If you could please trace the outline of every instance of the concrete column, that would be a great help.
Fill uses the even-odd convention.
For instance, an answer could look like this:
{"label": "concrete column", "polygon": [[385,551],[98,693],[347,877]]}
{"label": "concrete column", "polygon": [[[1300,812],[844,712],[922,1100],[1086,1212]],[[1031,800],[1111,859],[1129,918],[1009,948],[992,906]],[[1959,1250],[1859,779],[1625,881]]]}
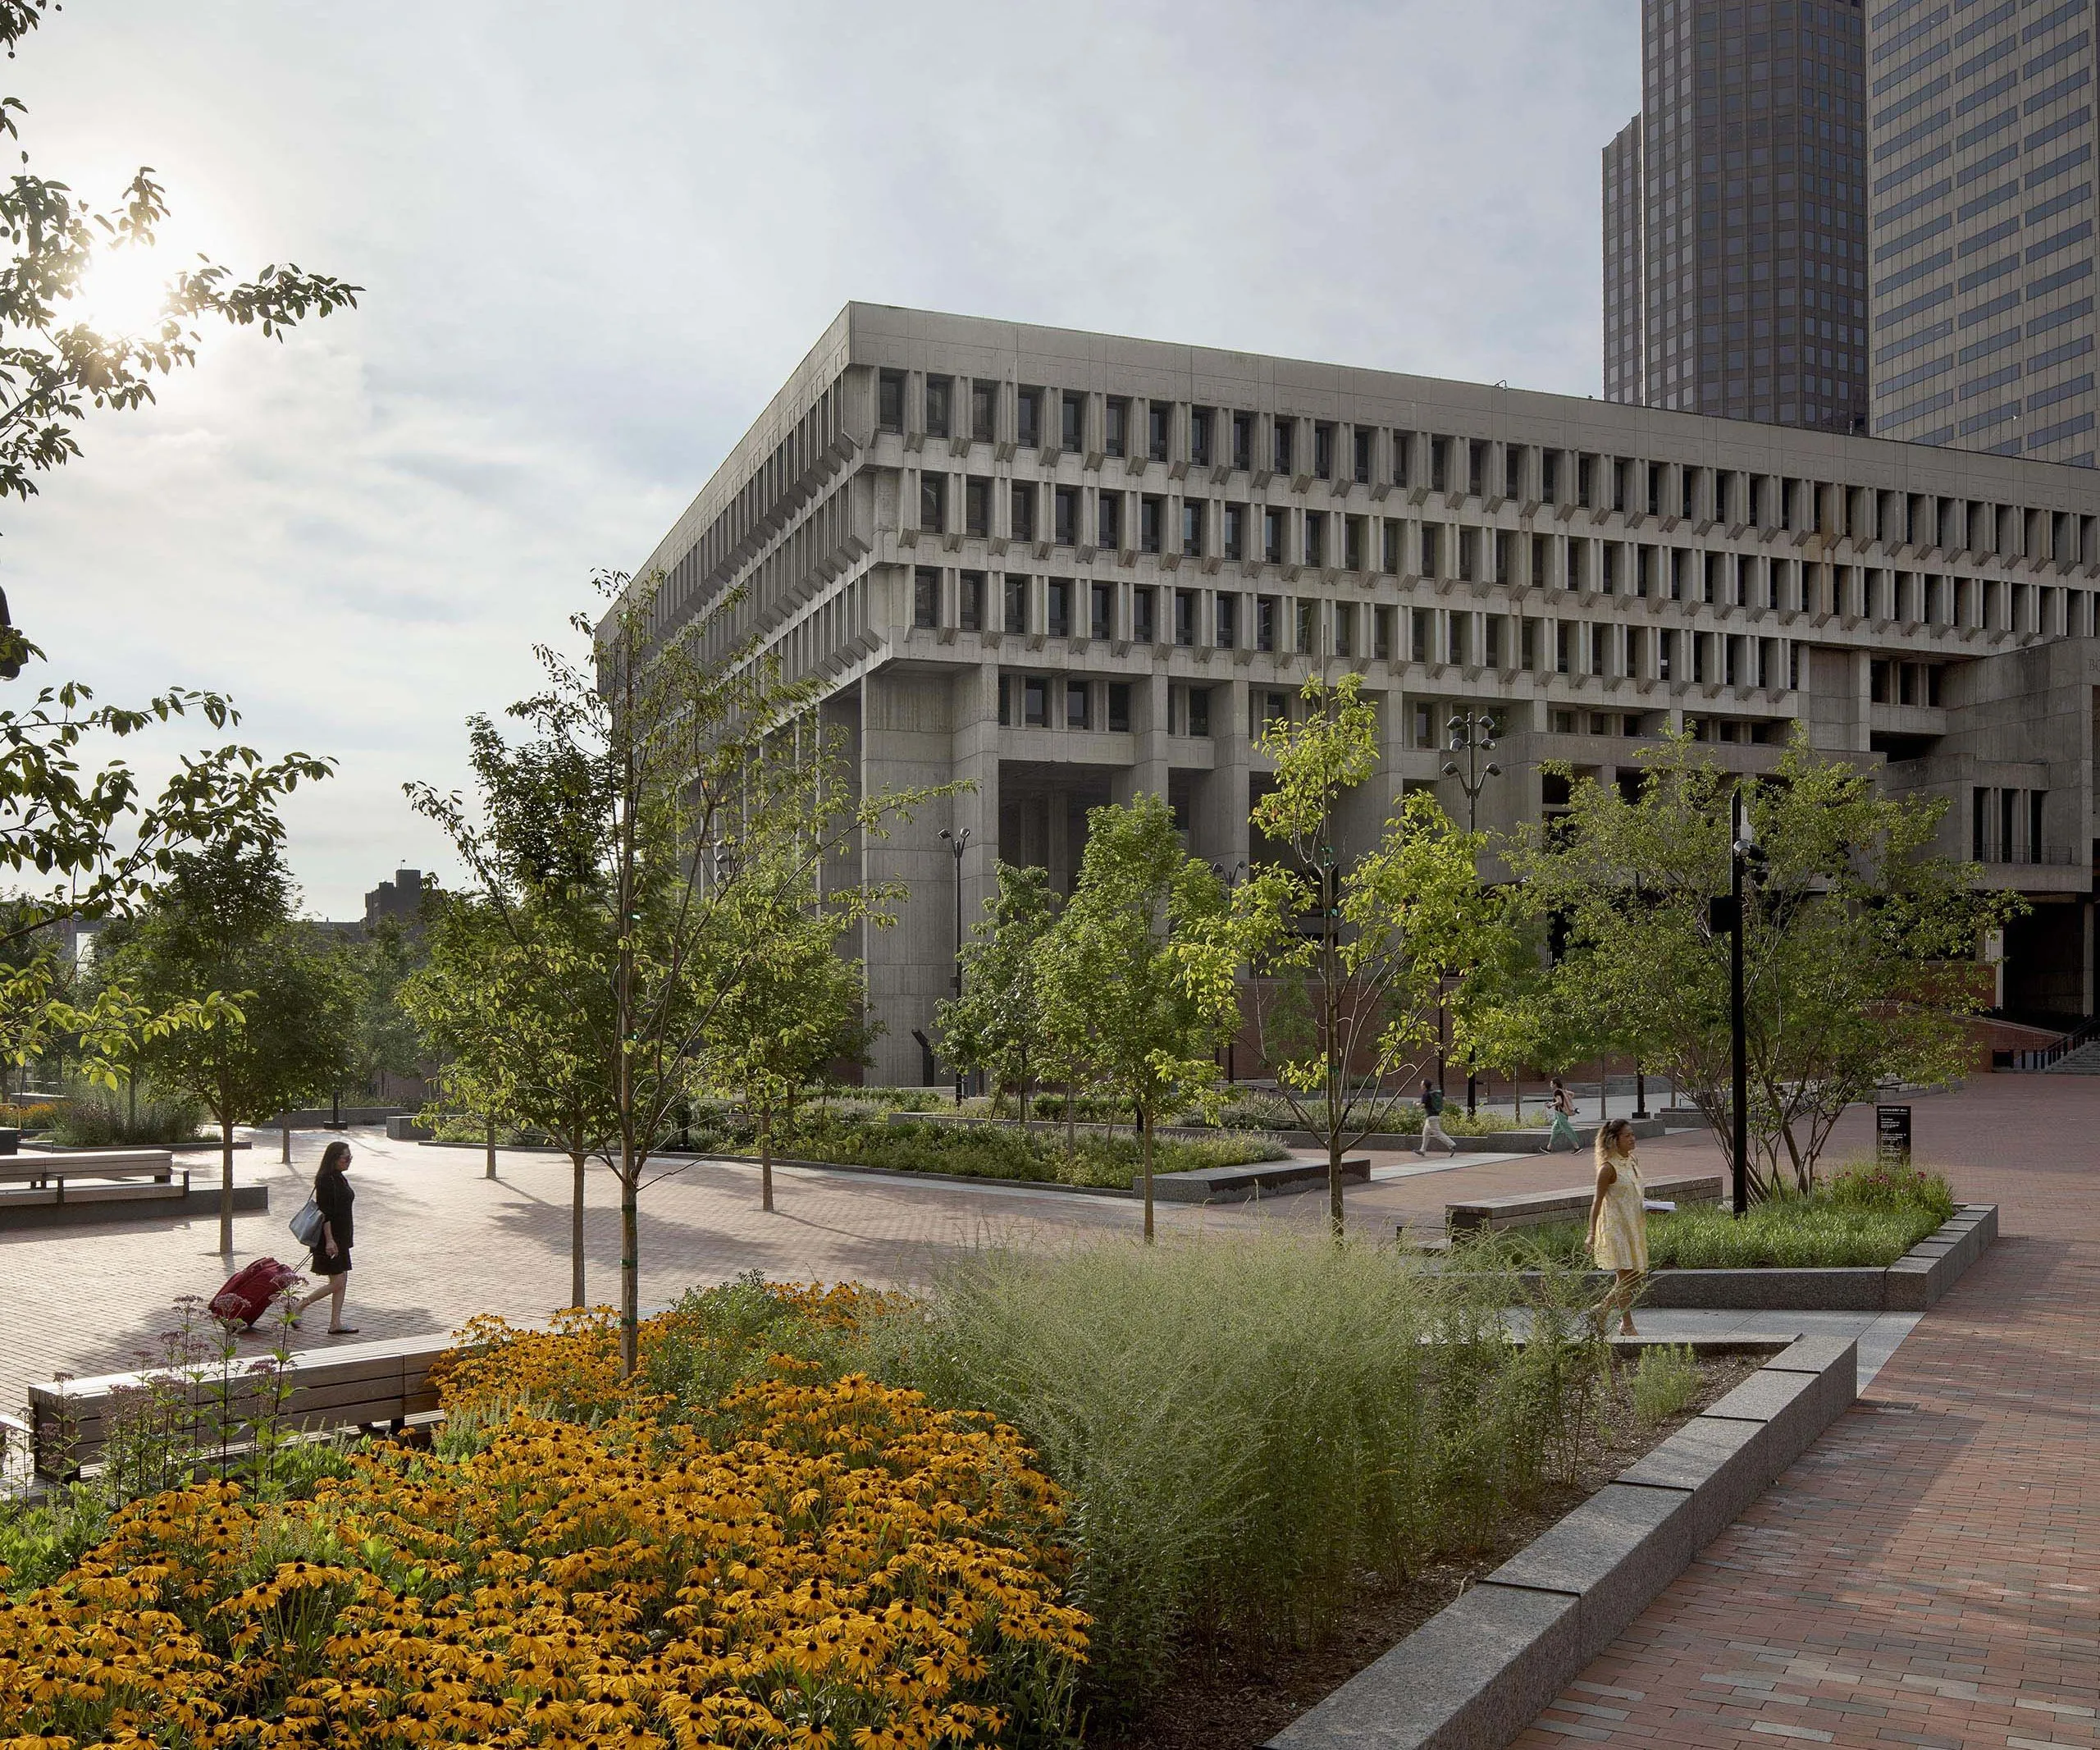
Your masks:
{"label": "concrete column", "polygon": [[1230,870],[1249,856],[1249,793],[1252,744],[1249,734],[1249,684],[1244,679],[1233,678],[1210,687],[1210,721],[1216,764],[1198,784],[1191,843],[1193,853]]}

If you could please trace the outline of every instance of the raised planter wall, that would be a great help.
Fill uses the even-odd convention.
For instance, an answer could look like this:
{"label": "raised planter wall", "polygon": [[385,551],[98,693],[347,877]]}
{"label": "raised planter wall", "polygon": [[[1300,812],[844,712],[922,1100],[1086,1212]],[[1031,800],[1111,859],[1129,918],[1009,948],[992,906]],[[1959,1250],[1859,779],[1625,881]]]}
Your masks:
{"label": "raised planter wall", "polygon": [[1856,1350],[1849,1340],[1804,1337],[1787,1349],[1435,1617],[1270,1740],[1266,1750],[1497,1750],[1516,1736],[1684,1570],[1699,1551],[1755,1500],[1857,1397]]}

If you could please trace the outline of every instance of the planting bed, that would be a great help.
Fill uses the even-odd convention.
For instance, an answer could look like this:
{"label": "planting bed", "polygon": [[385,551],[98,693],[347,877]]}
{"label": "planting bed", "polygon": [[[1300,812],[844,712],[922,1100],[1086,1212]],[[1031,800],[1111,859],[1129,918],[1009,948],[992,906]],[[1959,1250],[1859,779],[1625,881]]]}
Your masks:
{"label": "planting bed", "polygon": [[1406,1638],[1720,1398],[1755,1375],[1777,1345],[1699,1345],[1700,1393],[1680,1413],[1641,1431],[1611,1437],[1583,1462],[1573,1484],[1556,1487],[1531,1508],[1507,1515],[1491,1540],[1473,1552],[1427,1566],[1403,1584],[1367,1583],[1330,1638],[1311,1649],[1279,1649],[1253,1660],[1239,1650],[1188,1647],[1171,1687],[1131,1726],[1089,1732],[1089,1750],[1256,1750]]}

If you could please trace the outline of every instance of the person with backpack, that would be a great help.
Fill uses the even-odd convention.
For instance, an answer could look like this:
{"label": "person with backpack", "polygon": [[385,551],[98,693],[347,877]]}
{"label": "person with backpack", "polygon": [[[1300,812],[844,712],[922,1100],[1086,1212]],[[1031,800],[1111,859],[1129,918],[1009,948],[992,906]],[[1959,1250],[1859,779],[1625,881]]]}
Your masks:
{"label": "person with backpack", "polygon": [[343,1323],[343,1309],[351,1261],[354,1193],[345,1176],[352,1157],[349,1145],[340,1138],[331,1141],[325,1149],[313,1183],[313,1197],[322,1218],[321,1231],[312,1245],[311,1273],[324,1279],[323,1285],[294,1305],[292,1322],[296,1324],[299,1314],[326,1295],[330,1299],[329,1334],[355,1334],[357,1328]]}
{"label": "person with backpack", "polygon": [[1422,1134],[1417,1152],[1418,1156],[1426,1158],[1429,1144],[1432,1139],[1441,1142],[1454,1155],[1458,1152],[1455,1143],[1445,1131],[1440,1121],[1445,1102],[1442,1090],[1427,1080],[1422,1087],[1422,1104],[1424,1116]]}
{"label": "person with backpack", "polygon": [[1572,1152],[1580,1153],[1581,1145],[1578,1135],[1572,1122],[1577,1113],[1575,1102],[1562,1080],[1556,1076],[1553,1081],[1553,1093],[1549,1102],[1550,1130],[1545,1152],[1551,1153],[1564,1135]]}

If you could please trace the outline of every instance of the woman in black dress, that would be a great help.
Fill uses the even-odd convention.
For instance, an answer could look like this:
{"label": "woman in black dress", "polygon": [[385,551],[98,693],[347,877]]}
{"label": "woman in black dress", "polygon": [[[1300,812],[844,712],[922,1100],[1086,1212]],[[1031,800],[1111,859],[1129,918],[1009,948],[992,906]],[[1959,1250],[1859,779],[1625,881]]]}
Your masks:
{"label": "woman in black dress", "polygon": [[339,1139],[327,1144],[313,1183],[313,1198],[324,1219],[322,1236],[312,1250],[311,1273],[325,1279],[324,1284],[299,1302],[294,1312],[303,1311],[325,1295],[330,1297],[330,1334],[354,1334],[356,1328],[343,1323],[343,1305],[351,1263],[351,1247],[354,1236],[353,1209],[354,1193],[345,1173],[352,1159],[349,1143]]}

